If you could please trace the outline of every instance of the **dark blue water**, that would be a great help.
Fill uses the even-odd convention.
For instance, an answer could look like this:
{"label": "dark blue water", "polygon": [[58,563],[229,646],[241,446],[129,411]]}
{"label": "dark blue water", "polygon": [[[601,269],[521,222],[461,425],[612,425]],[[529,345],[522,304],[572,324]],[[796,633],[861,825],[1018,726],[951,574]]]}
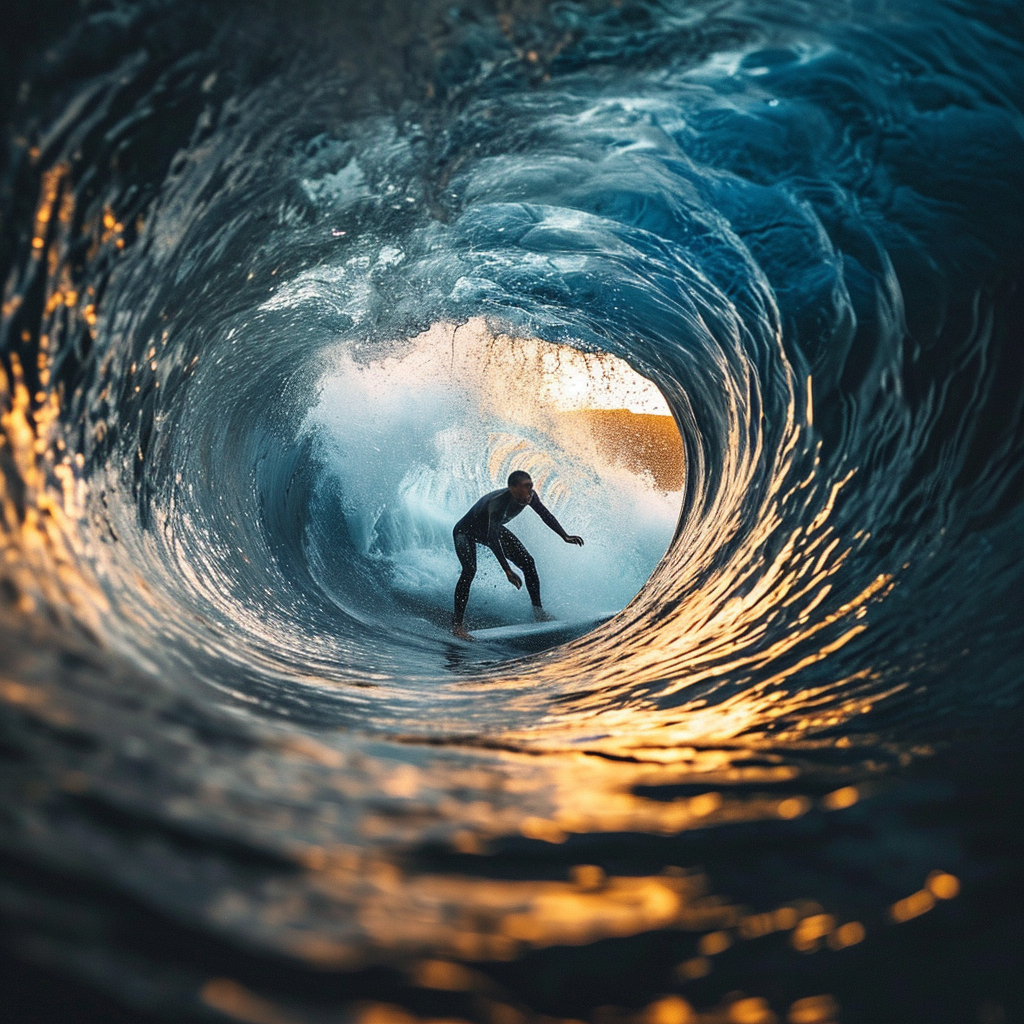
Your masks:
{"label": "dark blue water", "polygon": [[[12,1019],[192,1020],[398,1022],[441,1018],[504,1024],[554,1018],[608,1024],[1002,1022],[1020,1019],[1020,783],[1024,522],[1024,22],[1010,2],[326,4],[234,6],[151,3],[14,13],[4,80],[2,389],[1,904]],[[449,530],[469,502],[522,466],[584,549],[567,549],[524,516],[515,525],[537,554],[550,606],[568,626],[546,642],[458,644],[446,631],[456,563]],[[566,395],[584,386],[586,408],[618,408],[627,365],[662,395],[683,443],[677,476],[619,455],[565,414]],[[517,622],[525,602],[488,565],[474,586],[471,626]]]}

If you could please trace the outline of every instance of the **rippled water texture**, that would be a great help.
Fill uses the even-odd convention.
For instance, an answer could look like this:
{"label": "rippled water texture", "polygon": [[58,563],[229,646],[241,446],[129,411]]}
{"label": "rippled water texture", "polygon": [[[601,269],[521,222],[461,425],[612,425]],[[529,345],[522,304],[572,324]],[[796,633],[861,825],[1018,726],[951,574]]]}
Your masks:
{"label": "rippled water texture", "polygon": [[[1024,22],[1012,0],[798,0],[231,4],[142,1],[11,7],[3,67],[0,592],[0,899],[10,1020],[180,1020],[645,1024],[998,1024],[1021,1019],[1020,753],[1024,538]],[[459,642],[449,636],[454,519],[513,468],[530,469],[542,498],[586,548],[564,546],[528,512],[513,525],[537,556],[547,605],[565,625],[545,638]],[[483,554],[467,617],[472,629],[524,621],[530,609]]]}

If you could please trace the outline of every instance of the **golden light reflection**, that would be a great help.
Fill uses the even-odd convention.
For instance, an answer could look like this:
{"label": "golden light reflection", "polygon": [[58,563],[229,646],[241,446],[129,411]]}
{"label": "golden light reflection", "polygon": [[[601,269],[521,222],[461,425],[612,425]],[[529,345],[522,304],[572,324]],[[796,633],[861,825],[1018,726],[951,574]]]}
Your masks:
{"label": "golden light reflection", "polygon": [[648,1005],[644,1017],[646,1024],[692,1024],[696,1019],[696,1015],[691,1004],[679,996],[673,995],[662,998]]}
{"label": "golden light reflection", "polygon": [[775,911],[772,916],[773,926],[779,930],[786,930],[794,928],[799,920],[799,914],[795,907],[782,907]]}
{"label": "golden light reflection", "polygon": [[960,893],[960,882],[954,875],[940,870],[936,870],[930,873],[926,880],[926,887],[930,893],[938,899],[947,900],[955,898]]}
{"label": "golden light reflection", "polygon": [[823,938],[833,931],[836,925],[835,918],[828,914],[813,914],[801,920],[794,930],[791,936],[791,942],[794,948],[802,952],[812,952],[818,949]]}
{"label": "golden light reflection", "polygon": [[758,997],[737,999],[729,1006],[728,1019],[733,1024],[776,1024],[777,1018],[770,1008],[766,1000]]}
{"label": "golden light reflection", "polygon": [[[710,971],[712,958],[728,950],[736,941],[757,939],[776,931],[793,929],[793,946],[808,951],[824,942],[835,950],[862,940],[863,928],[857,921],[840,924],[811,900],[754,915],[711,895],[703,875],[676,868],[655,875],[616,877],[592,862],[571,866],[564,881],[518,881],[405,872],[389,861],[352,847],[308,847],[293,854],[307,866],[309,889],[332,903],[355,905],[357,918],[333,938],[322,931],[305,936],[295,927],[287,934],[290,951],[325,966],[353,966],[361,963],[366,949],[429,950],[434,954],[418,968],[425,985],[465,985],[468,976],[435,965],[461,959],[509,959],[528,949],[556,945],[576,945],[665,928],[702,932],[693,958],[680,964],[676,974],[684,981],[697,979]],[[568,814],[545,819],[536,813],[538,798],[550,802],[550,775],[528,758],[494,754],[508,774],[501,787],[516,797],[499,812],[493,780],[478,768],[461,779],[448,768],[449,786],[491,791],[491,801],[470,798],[446,806],[446,824],[487,830],[476,849],[485,853],[488,835],[496,839],[513,831],[535,833],[540,842],[563,841]],[[587,817],[590,830],[635,829],[645,814],[657,815],[657,830],[665,828],[659,814],[672,807],[622,793],[618,809],[608,798]],[[400,788],[410,810],[394,816],[374,833],[376,842],[402,842],[403,831],[415,836],[422,827],[413,806],[438,782],[422,768],[418,786],[410,785],[410,765],[394,767],[392,776],[407,780]],[[237,894],[221,900],[211,911],[225,927],[259,928],[252,915],[269,915],[279,926],[281,919],[264,897],[252,905]],[[332,772],[341,762],[314,744],[290,748]],[[718,793],[711,813],[730,819],[741,809]],[[387,781],[387,773],[361,757],[359,769],[372,779]],[[356,792],[351,763],[336,778],[351,796]],[[778,801],[753,801],[757,814],[770,817]],[[634,781],[651,773],[651,766],[626,766]],[[282,904],[286,920],[301,918],[301,906]],[[589,776],[590,791],[600,787],[599,762]],[[549,835],[536,822],[557,821],[557,834]],[[609,778],[625,766],[606,763]],[[588,758],[565,758],[567,768]],[[707,814],[692,820],[706,823]]]}
{"label": "golden light reflection", "polygon": [[[20,611],[27,615],[44,608],[65,619],[69,611],[86,627],[98,632],[101,617],[109,606],[100,587],[83,572],[82,550],[76,525],[82,509],[83,485],[76,472],[78,461],[62,449],[58,433],[60,409],[59,395],[44,392],[33,397],[26,386],[23,369],[16,353],[9,354],[10,373],[0,367],[0,444],[20,482],[20,487],[5,486],[0,497],[0,533],[5,575],[17,592]],[[13,499],[20,489],[21,501]]]}
{"label": "golden light reflection", "polygon": [[716,931],[708,934],[702,937],[698,945],[698,948],[702,956],[709,957],[719,954],[729,948],[732,944],[732,939],[729,933],[725,931]]}
{"label": "golden light reflection", "polygon": [[865,939],[866,931],[861,922],[853,921],[839,926],[827,937],[827,943],[830,949],[837,951],[859,943]]}
{"label": "golden light reflection", "polygon": [[787,1017],[788,1024],[832,1024],[839,1012],[839,1005],[832,995],[817,995],[799,999],[791,1004]]}
{"label": "golden light reflection", "polygon": [[[579,865],[565,881],[522,881],[404,872],[388,861],[347,850],[306,857],[309,899],[354,908],[354,917],[339,923],[333,934],[322,928],[306,933],[301,926],[305,902],[295,902],[295,893],[264,893],[254,900],[237,892],[224,894],[210,909],[211,918],[227,928],[258,935],[269,930],[292,952],[322,966],[357,967],[370,950],[430,951],[432,955],[421,963],[418,976],[429,980],[429,988],[464,984],[468,976],[437,965],[452,960],[508,960],[531,948],[579,944],[666,928],[711,933],[700,940],[702,952],[719,952],[733,941],[727,932],[740,918],[736,908],[708,894],[706,880],[699,874],[677,870],[649,876],[612,876],[593,865]],[[282,935],[283,922],[292,922]]]}
{"label": "golden light reflection", "polygon": [[799,796],[787,798],[779,802],[777,812],[779,817],[784,819],[789,820],[799,817],[806,813],[811,807],[811,801],[806,797]]}
{"label": "golden light reflection", "polygon": [[[617,638],[613,622],[587,639],[589,651],[579,644],[587,695],[574,702],[561,701],[558,718],[541,722],[543,728],[506,734],[506,741],[525,748],[551,750],[582,741],[588,750],[667,763],[685,759],[695,743],[724,743],[742,735],[745,741],[756,746],[759,735],[774,727],[771,742],[797,742],[819,730],[837,726],[903,689],[905,682],[879,687],[880,677],[867,668],[824,685],[786,690],[789,680],[836,653],[867,629],[856,620],[843,634],[784,669],[753,682],[774,661],[784,661],[792,649],[827,628],[856,616],[873,602],[884,599],[894,585],[892,577],[878,576],[853,599],[845,602],[801,633],[795,630],[777,643],[758,649],[743,632],[750,624],[735,619],[736,650],[755,651],[722,662],[718,656],[726,642],[720,633],[712,644],[698,647],[703,631],[675,633],[663,623],[657,642],[624,646],[628,653],[600,663],[603,632]],[[742,692],[710,706],[703,696],[665,711],[642,697],[622,707],[613,700],[621,679],[629,678],[631,690],[643,693],[642,681],[653,672],[668,674],[681,682],[657,690],[660,700],[675,689],[690,688],[720,678],[749,679]],[[488,688],[518,691],[543,681],[543,665],[524,676],[509,675],[504,681],[488,681]],[[574,671],[572,652],[560,658],[559,671]],[[688,658],[675,653],[678,644],[686,647]]]}
{"label": "golden light reflection", "polygon": [[482,975],[459,964],[448,961],[424,960],[416,963],[410,971],[410,980],[419,987],[443,991],[472,991],[486,987],[487,979]]}
{"label": "golden light reflection", "polygon": [[769,913],[744,916],[740,921],[739,930],[741,937],[748,940],[762,937],[774,931],[773,916]]}
{"label": "golden light reflection", "polygon": [[859,789],[855,786],[846,786],[827,794],[822,801],[822,805],[829,810],[838,810],[850,807],[857,803],[860,797]]}
{"label": "golden light reflection", "polygon": [[[668,995],[655,1000],[638,1012],[618,1007],[602,1007],[594,1020],[614,1020],[620,1024],[778,1024],[778,1018],[765,998],[741,996],[706,1010],[698,1010],[687,1000],[677,995]],[[206,983],[201,992],[201,1001],[234,1019],[249,1024],[293,1024],[297,1020],[308,1019],[255,994],[245,987],[229,979],[219,978]],[[419,1016],[404,1007],[392,1003],[363,1001],[353,1007],[345,1006],[342,1015],[328,1019],[350,1021],[354,1024],[468,1024],[466,1018],[456,1016],[434,1017]],[[481,995],[478,991],[474,1000],[477,1011],[483,1010],[490,1024],[523,1024],[538,1020],[547,1024],[583,1024],[577,1019],[545,1015],[538,1018],[501,1001],[491,992]],[[808,1016],[811,1010],[797,1009],[797,1017],[787,1016],[787,1021],[803,1021],[812,1024],[829,1024],[834,1018]],[[811,1007],[813,1000],[829,997],[813,997],[797,1002]]]}
{"label": "golden light reflection", "polygon": [[[657,998],[638,1011],[622,1007],[599,1007],[593,1018],[596,1022],[614,1021],[618,1024],[778,1024],[779,1018],[766,998],[734,993],[717,1006],[701,1010],[680,995],[670,994]],[[233,1019],[249,1024],[291,1024],[308,1019],[297,1004],[292,1009],[262,997],[232,979],[214,977],[203,986],[200,993],[202,1002]],[[328,1018],[359,1024],[468,1024],[466,1018],[457,1016],[423,1017],[393,1002],[363,1001],[341,1007],[342,1015]],[[474,1020],[481,1013],[488,1024],[528,1024],[530,1020],[551,1024],[582,1024],[573,1018],[527,1014],[503,1001],[500,989],[487,979],[477,976],[474,992]],[[837,1002],[830,994],[800,998],[791,1004],[785,1018],[787,1024],[834,1024],[840,1010]]]}
{"label": "golden light reflection", "polygon": [[891,906],[889,912],[893,921],[897,923],[903,923],[930,911],[935,905],[935,898],[929,890],[925,889],[916,892],[905,898],[898,901]]}
{"label": "golden light reflection", "polygon": [[603,869],[596,865],[588,864],[574,866],[570,872],[571,878],[582,891],[595,891],[603,887],[606,880],[606,875]]}
{"label": "golden light reflection", "polygon": [[[34,253],[38,253],[45,248],[47,232],[69,171],[69,167],[66,163],[60,162],[42,173],[40,187],[40,197],[36,211],[34,232],[31,243]],[[73,203],[73,196],[68,192],[65,203],[61,205],[59,220],[65,224],[70,218],[70,208],[68,202]]]}
{"label": "golden light reflection", "polygon": [[936,900],[955,899],[961,889],[961,885],[955,875],[943,870],[933,870],[925,881],[925,888],[898,900],[889,907],[889,916],[898,925],[917,918],[935,907]]}

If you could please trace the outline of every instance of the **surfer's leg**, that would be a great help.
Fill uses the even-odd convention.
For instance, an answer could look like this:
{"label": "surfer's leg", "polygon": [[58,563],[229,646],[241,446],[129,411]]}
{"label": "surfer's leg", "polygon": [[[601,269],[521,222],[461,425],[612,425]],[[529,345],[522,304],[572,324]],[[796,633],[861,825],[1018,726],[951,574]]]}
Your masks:
{"label": "surfer's leg", "polygon": [[508,560],[521,569],[528,592],[532,603],[535,608],[541,607],[540,585],[534,559],[516,536],[504,526],[500,532],[500,536],[502,548]]}
{"label": "surfer's leg", "polygon": [[468,600],[471,585],[477,569],[476,542],[462,533],[454,533],[453,537],[456,553],[463,568],[455,589],[453,626],[461,626]]}

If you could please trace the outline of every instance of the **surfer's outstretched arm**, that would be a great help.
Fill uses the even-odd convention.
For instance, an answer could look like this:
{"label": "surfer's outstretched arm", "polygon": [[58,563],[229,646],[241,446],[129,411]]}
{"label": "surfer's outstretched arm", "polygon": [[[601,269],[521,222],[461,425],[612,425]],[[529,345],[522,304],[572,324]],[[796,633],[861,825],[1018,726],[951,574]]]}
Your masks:
{"label": "surfer's outstretched arm", "polygon": [[534,491],[530,500],[529,504],[547,526],[567,543],[583,546],[584,542],[581,536],[567,534],[556,518],[542,502]]}

